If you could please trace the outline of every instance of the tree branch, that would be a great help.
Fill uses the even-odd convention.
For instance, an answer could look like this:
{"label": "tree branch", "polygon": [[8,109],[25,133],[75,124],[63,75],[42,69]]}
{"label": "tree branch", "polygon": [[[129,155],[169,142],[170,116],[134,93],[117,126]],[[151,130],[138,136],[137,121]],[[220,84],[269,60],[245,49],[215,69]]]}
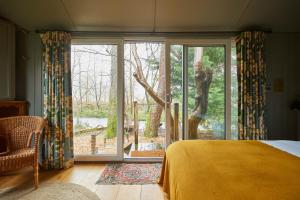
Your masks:
{"label": "tree branch", "polygon": [[135,61],[136,67],[136,73],[133,74],[133,75],[136,80],[147,92],[153,99],[155,102],[159,104],[163,107],[164,107],[165,103],[163,99],[159,97],[159,96],[148,83],[144,76],[142,69],[142,64],[139,57],[137,52],[137,48],[135,44],[132,44],[132,53]]}

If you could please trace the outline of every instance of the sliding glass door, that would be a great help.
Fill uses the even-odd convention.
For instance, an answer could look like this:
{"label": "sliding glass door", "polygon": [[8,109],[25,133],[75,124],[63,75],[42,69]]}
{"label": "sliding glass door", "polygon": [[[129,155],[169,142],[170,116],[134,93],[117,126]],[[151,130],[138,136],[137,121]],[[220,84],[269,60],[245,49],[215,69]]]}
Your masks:
{"label": "sliding glass door", "polygon": [[124,100],[124,105],[125,109],[124,116],[124,158],[129,159],[139,159],[139,160],[152,158],[163,157],[166,144],[165,138],[166,134],[165,108],[165,67],[165,46],[163,42],[143,41],[127,41],[124,45],[124,87],[125,91]]}
{"label": "sliding glass door", "polygon": [[173,142],[184,139],[230,139],[230,131],[236,129],[236,123],[231,124],[231,109],[231,94],[232,90],[231,85],[231,44],[230,40],[172,40],[162,39],[158,41],[149,40],[97,39],[74,39],[72,46],[72,75],[74,138],[74,151],[76,160],[84,161],[119,160],[126,159],[148,161],[163,157],[166,147]]}
{"label": "sliding glass door", "polygon": [[225,50],[224,46],[189,46],[187,50],[188,52],[188,86],[187,95],[188,117],[188,138],[193,139],[225,139]]}
{"label": "sliding glass door", "polygon": [[120,57],[122,50],[122,46],[116,42],[108,42],[84,40],[77,41],[75,40],[72,45],[71,63],[72,67],[72,85],[73,107],[74,141],[74,150],[75,158],[79,160],[122,160],[122,123],[123,115],[119,113],[122,109],[122,79],[122,64],[120,61]]}
{"label": "sliding glass door", "polygon": [[170,41],[168,46],[169,50],[169,65],[168,69],[171,75],[167,79],[168,84],[167,92],[170,97],[169,105],[166,106],[166,111],[167,121],[170,124],[167,130],[171,130],[166,134],[170,135],[170,142],[176,141],[182,139],[208,139],[210,140],[230,138],[230,114],[231,110],[230,84],[230,43],[226,41],[207,40],[203,42],[193,41],[188,41],[184,43]]}

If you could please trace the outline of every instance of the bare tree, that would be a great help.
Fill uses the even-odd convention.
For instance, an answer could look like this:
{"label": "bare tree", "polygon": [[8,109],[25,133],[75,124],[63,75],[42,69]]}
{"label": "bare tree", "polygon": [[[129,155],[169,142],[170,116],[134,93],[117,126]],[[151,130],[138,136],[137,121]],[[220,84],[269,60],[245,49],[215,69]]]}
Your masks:
{"label": "bare tree", "polygon": [[78,82],[79,96],[79,103],[80,113],[82,110],[83,100],[82,89],[82,85],[83,87],[82,82],[82,75],[80,57],[79,58],[78,64],[79,68],[79,76],[78,74],[79,78]]}
{"label": "bare tree", "polygon": [[[93,77],[91,81],[93,86],[94,95],[95,97],[95,102],[98,110],[99,108],[100,110],[100,105],[101,89],[101,85],[100,86],[100,90],[99,93],[100,93],[98,96],[98,86],[97,88],[98,84],[97,80],[96,65],[96,60],[94,55],[93,70]],[[103,84],[102,83],[102,81],[100,81],[100,84]]]}
{"label": "bare tree", "polygon": [[[194,76],[196,85],[195,106],[191,115],[188,121],[189,123],[189,134],[190,138],[197,138],[197,131],[199,123],[203,120],[204,115],[207,113],[208,103],[208,95],[209,89],[212,79],[213,74],[211,69],[203,69],[203,47],[196,47],[194,54]],[[159,68],[158,85],[157,92],[151,87],[144,76],[142,68],[142,64],[137,52],[137,48],[134,43],[132,46],[132,51],[136,65],[136,71],[133,75],[138,83],[143,86],[145,90],[152,98],[156,103],[155,108],[151,112],[150,116],[151,130],[151,136],[156,137],[158,133],[158,129],[160,124],[161,115],[165,105],[164,99],[166,90],[165,81],[165,73],[164,68],[165,58],[164,51],[161,51]],[[173,129],[173,117],[171,116],[171,133]]]}
{"label": "bare tree", "polygon": [[139,56],[137,52],[137,48],[136,44],[132,44],[132,53],[135,61],[136,67],[136,71],[133,75],[138,83],[142,86],[143,86],[145,90],[153,99],[156,103],[155,108],[151,111],[150,116],[150,123],[151,125],[150,136],[154,137],[158,136],[158,130],[160,126],[160,121],[162,112],[164,108],[165,87],[165,75],[164,64],[165,54],[163,50],[160,53],[159,74],[159,76],[157,92],[151,87],[147,81],[147,80],[144,75],[142,67],[142,63]]}
{"label": "bare tree", "polygon": [[[74,93],[74,96],[76,96],[79,110],[82,111],[83,101],[84,95],[86,98],[86,103],[88,103],[88,97],[92,91],[98,110],[100,107],[102,97],[109,100],[112,112],[115,114],[116,89],[117,77],[117,49],[107,47],[104,51],[100,51],[90,48],[86,48],[74,49],[74,53],[73,70],[73,75],[77,77],[78,87],[78,92]],[[150,111],[150,124],[148,133],[153,137],[158,136],[158,131],[161,121],[161,116],[165,106],[165,95],[166,91],[165,78],[165,56],[164,45],[150,45],[146,46],[147,52],[147,57],[144,58],[138,54],[137,45],[132,43],[130,46],[130,56],[133,55],[133,60],[130,59],[124,60],[130,63],[129,74],[131,74],[128,81],[129,83],[129,96],[126,97],[129,104],[132,104],[134,91],[132,77],[144,88],[146,100],[149,106],[152,100],[156,103]],[[189,119],[189,134],[190,138],[197,138],[197,131],[199,124],[203,121],[204,117],[207,112],[208,102],[208,95],[213,73],[211,69],[204,69],[203,64],[203,48],[197,46],[194,53],[194,62],[193,66],[194,70],[195,86],[196,91],[194,108]],[[98,55],[107,56],[111,58],[111,69],[110,74],[97,74],[95,56]],[[83,71],[82,67],[81,56],[82,53],[87,53],[94,56],[94,62],[91,70]],[[152,60],[159,60],[157,63],[158,67],[150,70],[150,60]],[[102,84],[104,76],[110,76],[110,82]],[[157,52],[161,49],[160,54],[158,59]],[[143,66],[142,61],[144,61],[148,64]],[[171,133],[173,129],[173,123],[171,123]],[[88,68],[90,68],[90,60],[89,58]],[[82,75],[86,71],[86,78]],[[103,96],[107,92],[108,97]],[[171,121],[174,119],[171,115]]]}

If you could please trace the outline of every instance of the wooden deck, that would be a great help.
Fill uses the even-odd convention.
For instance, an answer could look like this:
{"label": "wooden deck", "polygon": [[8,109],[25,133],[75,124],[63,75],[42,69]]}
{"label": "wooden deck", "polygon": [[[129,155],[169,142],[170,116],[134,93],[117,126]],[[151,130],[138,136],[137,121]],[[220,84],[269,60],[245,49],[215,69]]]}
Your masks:
{"label": "wooden deck", "polygon": [[153,143],[140,143],[137,145],[131,145],[131,149],[129,155],[129,157],[163,157],[165,153],[165,149],[161,144]]}

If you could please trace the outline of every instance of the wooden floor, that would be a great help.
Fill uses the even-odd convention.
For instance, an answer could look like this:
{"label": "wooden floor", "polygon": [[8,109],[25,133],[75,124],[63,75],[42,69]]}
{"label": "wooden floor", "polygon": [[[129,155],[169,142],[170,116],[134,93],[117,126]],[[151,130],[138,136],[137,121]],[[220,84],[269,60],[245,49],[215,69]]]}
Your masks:
{"label": "wooden floor", "polygon": [[[95,182],[97,181],[105,167],[105,164],[76,164],[73,168],[64,170],[42,171],[40,174],[40,183],[46,183],[57,182],[74,183],[79,184],[86,187],[97,194],[101,200],[156,200],[164,200],[164,196],[162,191],[159,185],[96,185]],[[15,187],[26,184],[32,184],[32,188],[33,186],[32,168],[27,168],[17,173],[12,173],[4,176],[0,176],[0,190],[3,189]]]}

